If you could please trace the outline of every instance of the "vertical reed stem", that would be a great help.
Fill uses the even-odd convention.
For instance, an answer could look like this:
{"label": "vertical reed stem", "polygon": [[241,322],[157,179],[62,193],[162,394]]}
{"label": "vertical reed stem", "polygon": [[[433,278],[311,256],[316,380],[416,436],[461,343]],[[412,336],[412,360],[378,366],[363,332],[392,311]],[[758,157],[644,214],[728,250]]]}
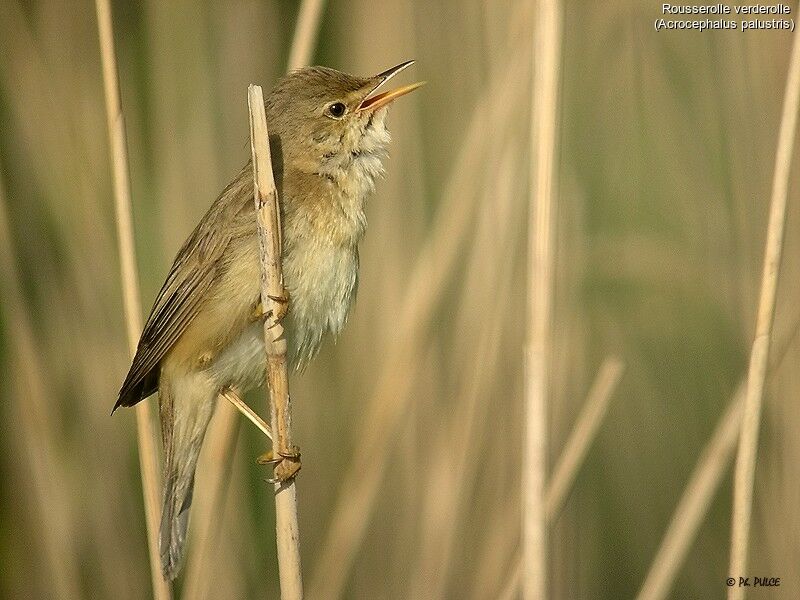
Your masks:
{"label": "vertical reed stem", "polygon": [[303,597],[299,543],[296,490],[294,477],[299,467],[299,453],[291,440],[291,408],[289,395],[286,356],[287,345],[281,324],[275,317],[282,308],[277,298],[285,295],[281,269],[280,215],[272,168],[263,92],[260,86],[250,85],[248,89],[248,99],[254,179],[254,196],[260,247],[261,271],[261,297],[263,309],[270,317],[265,319],[264,331],[267,359],[267,378],[273,437],[273,457],[281,460],[275,468],[276,536],[282,600],[295,600]]}
{"label": "vertical reed stem", "polygon": [[[48,387],[48,368],[39,362],[43,355],[35,343],[31,307],[27,304],[23,295],[17,257],[13,243],[8,214],[2,164],[0,164],[0,279],[3,287],[0,316],[7,327],[9,358],[3,377],[15,382],[12,391],[21,397],[14,399],[6,397],[17,441],[8,446],[12,457],[21,461],[20,470],[28,474],[32,498],[28,496],[27,489],[15,489],[14,493],[26,499],[30,511],[36,510],[38,527],[33,533],[34,539],[40,540],[45,567],[36,572],[46,580],[48,575],[52,576],[49,589],[54,596],[66,600],[78,599],[82,597],[79,558],[73,532],[77,530],[71,500],[72,487],[68,484],[67,473],[60,462],[63,443],[52,421],[51,404],[54,395]],[[8,473],[3,481],[7,486],[11,478]]]}
{"label": "vertical reed stem", "polygon": [[[109,0],[96,0],[96,7],[101,53],[108,130],[113,172],[116,221],[122,277],[124,312],[130,352],[132,357],[135,352],[142,325],[131,210],[129,167],[124,119],[121,104],[114,45],[112,18]],[[165,600],[171,597],[170,585],[162,578],[158,546],[159,508],[159,470],[152,419],[147,403],[139,403],[135,408],[141,477],[143,490],[149,555],[154,596],[158,600]]]}
{"label": "vertical reed stem", "polygon": [[[289,71],[308,65],[317,41],[324,0],[303,0],[299,13],[291,48],[288,66]],[[207,577],[208,569],[207,562],[212,559],[213,553],[203,548],[195,546],[191,551],[192,558],[189,562],[193,578],[186,577],[190,583],[186,593],[204,589],[204,585],[193,580],[202,577]],[[272,439],[271,433],[257,414],[244,403],[239,396],[230,391],[219,397],[226,399],[260,429],[268,437]],[[223,495],[222,490],[215,489],[214,496],[220,501],[212,503],[212,514],[218,514],[222,506]],[[229,440],[221,440],[232,452],[226,455],[230,460],[235,443]],[[221,485],[227,485],[228,478],[215,474],[216,481]],[[229,460],[223,460],[219,466],[220,470],[227,467]],[[230,428],[231,435],[236,435],[239,428]],[[187,595],[186,598],[194,598],[194,595]]]}
{"label": "vertical reed stem", "polygon": [[[800,95],[800,33],[795,33],[786,86],[776,154],[769,218],[755,334],[750,357],[742,423],[734,479],[730,566],[728,576],[735,578],[747,576],[747,558],[752,507],[754,478],[764,385],[768,365],[769,347],[771,342],[785,226],[789,178],[798,114]],[[746,588],[732,585],[728,592],[728,600],[738,600],[744,598]]]}
{"label": "vertical reed stem", "polygon": [[288,62],[288,71],[300,68],[309,64],[315,46],[319,28],[319,23],[326,0],[303,0],[299,11]]}
{"label": "vertical reed stem", "polygon": [[560,44],[560,7],[557,0],[539,0],[534,19],[531,160],[528,275],[528,333],[525,377],[526,434],[523,462],[523,597],[527,600],[543,600],[547,595],[547,521],[544,497],[547,462],[547,417],[548,379],[551,360],[551,330],[553,287],[553,216],[555,200],[553,192],[554,162]]}
{"label": "vertical reed stem", "polygon": [[[546,487],[544,495],[544,508],[547,527],[552,525],[559,515],[574,484],[578,473],[606,415],[610,399],[617,386],[624,370],[624,363],[617,357],[607,357],[595,378],[584,404],[554,468],[551,478]],[[523,557],[518,557],[503,589],[498,598],[508,600],[517,595],[520,588],[523,569]]]}

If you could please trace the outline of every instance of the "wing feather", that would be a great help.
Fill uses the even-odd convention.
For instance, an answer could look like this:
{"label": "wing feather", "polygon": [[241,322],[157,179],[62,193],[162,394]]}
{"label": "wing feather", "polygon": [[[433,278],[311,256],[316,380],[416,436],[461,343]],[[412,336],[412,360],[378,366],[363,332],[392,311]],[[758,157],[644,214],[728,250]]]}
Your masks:
{"label": "wing feather", "polygon": [[120,390],[115,409],[120,406],[132,406],[155,391],[158,381],[158,372],[153,370],[160,369],[160,362],[177,341],[200,310],[221,270],[225,267],[224,259],[225,251],[232,238],[240,232],[233,222],[240,216],[248,198],[247,189],[252,193],[252,183],[247,185],[249,168],[245,167],[214,203],[179,252],[159,293],[143,330],[130,370]]}

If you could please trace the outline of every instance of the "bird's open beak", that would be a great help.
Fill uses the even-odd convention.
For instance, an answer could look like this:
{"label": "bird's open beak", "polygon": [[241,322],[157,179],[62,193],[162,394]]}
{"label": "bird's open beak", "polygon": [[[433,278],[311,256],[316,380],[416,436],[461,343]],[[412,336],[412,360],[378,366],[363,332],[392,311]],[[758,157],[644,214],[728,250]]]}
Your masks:
{"label": "bird's open beak", "polygon": [[413,91],[425,84],[425,82],[419,82],[408,85],[392,90],[376,94],[376,92],[388,82],[393,77],[403,70],[412,65],[416,61],[410,60],[391,68],[374,77],[378,80],[377,85],[373,88],[357,108],[358,111],[365,110],[375,110],[390,103],[396,99]]}

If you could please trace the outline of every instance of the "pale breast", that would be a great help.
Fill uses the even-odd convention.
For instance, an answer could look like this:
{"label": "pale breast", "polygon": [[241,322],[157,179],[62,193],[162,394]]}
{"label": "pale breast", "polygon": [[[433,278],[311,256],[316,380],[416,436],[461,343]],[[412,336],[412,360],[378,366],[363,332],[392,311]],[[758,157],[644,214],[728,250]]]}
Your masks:
{"label": "pale breast", "polygon": [[301,366],[316,354],[325,333],[338,334],[344,326],[357,287],[358,267],[357,247],[332,246],[321,243],[311,242],[303,245],[298,245],[285,257],[284,266],[285,282],[291,298],[287,327],[291,361],[297,366]]}
{"label": "pale breast", "polygon": [[243,392],[264,382],[266,365],[265,360],[264,328],[261,321],[249,323],[220,353],[209,368],[219,388],[234,387]]}
{"label": "pale breast", "polygon": [[[299,238],[296,230],[283,261],[284,282],[290,297],[290,310],[283,323],[287,333],[290,366],[297,368],[304,366],[317,352],[326,333],[338,334],[344,326],[357,288],[358,266],[357,246],[330,245],[317,238]],[[227,327],[228,338],[224,346],[217,349],[208,367],[220,387],[233,386],[243,390],[262,383],[264,378],[264,357],[263,326],[260,321],[252,322],[252,308],[260,296],[260,269],[257,240],[254,236],[254,244],[234,250],[235,258],[217,288],[217,299],[226,298],[227,302],[212,301],[207,309],[206,326],[215,323]]]}
{"label": "pale breast", "polygon": [[[370,146],[368,151],[349,157],[345,164],[337,165],[328,173],[301,173],[288,170],[283,183],[284,203],[283,235],[284,247],[283,268],[284,282],[290,297],[289,313],[284,321],[289,347],[289,360],[292,367],[301,367],[316,354],[326,333],[338,334],[344,326],[356,292],[358,277],[358,245],[366,229],[365,201],[382,169],[379,157]],[[245,387],[263,380],[263,329],[241,320],[260,296],[260,268],[256,232],[248,242],[239,245],[230,252],[227,273],[216,289],[219,298],[236,298],[227,311],[214,311],[222,320],[236,325],[229,330],[233,335],[215,361],[214,368],[223,384]],[[381,127],[376,144],[385,142],[385,128]]]}

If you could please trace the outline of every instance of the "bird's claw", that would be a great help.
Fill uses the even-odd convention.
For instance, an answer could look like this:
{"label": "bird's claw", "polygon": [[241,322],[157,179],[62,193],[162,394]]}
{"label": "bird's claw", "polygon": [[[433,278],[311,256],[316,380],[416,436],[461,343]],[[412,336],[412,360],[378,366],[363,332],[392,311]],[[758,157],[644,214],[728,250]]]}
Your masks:
{"label": "bird's claw", "polygon": [[273,295],[268,295],[268,298],[272,300],[276,303],[276,307],[269,312],[274,321],[271,327],[273,327],[282,321],[288,311],[290,298],[287,290],[284,288],[281,294],[277,296]]}
{"label": "bird's claw", "polygon": [[269,327],[271,328],[280,323],[287,314],[290,300],[288,292],[285,288],[280,295],[268,295],[268,298],[276,303],[275,308],[265,311],[263,307],[263,303],[259,300],[251,315],[251,321],[255,322],[260,320],[263,321],[268,319],[273,320]]}
{"label": "bird's claw", "polygon": [[272,450],[268,450],[261,455],[256,459],[257,464],[262,465],[272,465],[276,464],[284,459],[281,457],[275,458]]}
{"label": "bird's claw", "polygon": [[271,449],[257,458],[257,463],[261,465],[271,465],[274,470],[275,477],[269,478],[264,481],[271,484],[284,483],[295,478],[301,468],[300,451],[296,445],[285,451],[279,452],[277,458]]}

